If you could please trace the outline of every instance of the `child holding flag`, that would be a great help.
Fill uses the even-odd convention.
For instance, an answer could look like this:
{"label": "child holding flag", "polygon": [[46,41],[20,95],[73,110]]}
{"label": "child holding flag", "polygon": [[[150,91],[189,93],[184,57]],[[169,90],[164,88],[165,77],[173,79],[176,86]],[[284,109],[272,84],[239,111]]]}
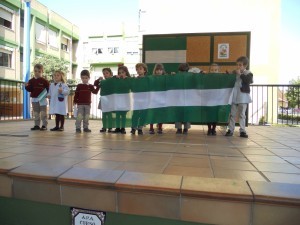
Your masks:
{"label": "child holding flag", "polygon": [[[29,95],[32,99],[32,104],[34,119],[34,127],[30,129],[33,130],[47,130],[47,123],[48,125],[47,116],[47,111],[46,113],[47,105],[47,101],[46,97],[49,89],[49,83],[46,79],[42,77],[43,71],[43,65],[37,63],[34,67],[34,77],[29,80],[28,83],[25,83],[25,89],[32,94]],[[42,127],[40,127],[40,123],[42,120]]]}

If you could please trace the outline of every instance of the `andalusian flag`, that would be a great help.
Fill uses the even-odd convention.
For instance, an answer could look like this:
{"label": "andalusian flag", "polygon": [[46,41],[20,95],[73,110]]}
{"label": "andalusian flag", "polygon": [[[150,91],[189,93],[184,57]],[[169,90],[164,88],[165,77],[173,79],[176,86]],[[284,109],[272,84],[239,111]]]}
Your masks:
{"label": "andalusian flag", "polygon": [[113,127],[123,127],[124,125],[128,127],[135,127],[153,123],[165,123],[182,122],[203,123],[212,122],[227,123],[232,99],[233,87],[236,79],[235,75],[179,73],[175,75],[148,76],[143,78],[132,78],[122,79],[112,78],[101,82],[101,104],[103,117],[113,119],[108,123]]}

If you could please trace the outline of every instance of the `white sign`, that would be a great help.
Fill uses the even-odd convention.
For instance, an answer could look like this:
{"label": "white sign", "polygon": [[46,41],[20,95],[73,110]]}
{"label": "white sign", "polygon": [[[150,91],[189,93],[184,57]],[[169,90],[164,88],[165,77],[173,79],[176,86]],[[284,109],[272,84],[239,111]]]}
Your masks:
{"label": "white sign", "polygon": [[218,45],[218,59],[228,59],[229,57],[229,44],[227,43],[221,43],[219,44]]}
{"label": "white sign", "polygon": [[105,216],[105,212],[101,212],[88,210],[80,209],[73,208],[72,210],[71,208],[72,216],[72,225],[104,225]]}
{"label": "white sign", "polygon": [[80,213],[76,215],[74,219],[74,224],[77,225],[102,225],[101,220],[95,215],[83,213]]}

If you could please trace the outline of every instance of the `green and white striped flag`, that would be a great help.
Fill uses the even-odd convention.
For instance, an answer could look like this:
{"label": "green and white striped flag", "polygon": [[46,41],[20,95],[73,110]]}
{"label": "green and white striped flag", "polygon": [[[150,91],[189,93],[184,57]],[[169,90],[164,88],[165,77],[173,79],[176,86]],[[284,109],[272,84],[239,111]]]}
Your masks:
{"label": "green and white striped flag", "polygon": [[44,89],[43,90],[38,96],[39,97],[37,97],[41,106],[47,105],[47,99],[46,101],[47,93],[48,93],[46,88]]}
{"label": "green and white striped flag", "polygon": [[232,99],[233,87],[236,79],[235,75],[179,73],[175,75],[149,76],[142,78],[134,78],[120,79],[112,78],[101,82],[101,106],[103,114],[103,118],[109,118],[108,126],[113,126],[104,128],[121,127],[135,127],[153,123],[165,123],[182,122],[203,123],[212,122],[227,123]]}

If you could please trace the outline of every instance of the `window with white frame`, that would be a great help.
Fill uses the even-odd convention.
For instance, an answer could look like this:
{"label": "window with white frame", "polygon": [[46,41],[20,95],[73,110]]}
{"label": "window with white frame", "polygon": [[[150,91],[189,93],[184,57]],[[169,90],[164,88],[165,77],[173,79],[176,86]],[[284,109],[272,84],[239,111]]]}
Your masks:
{"label": "window with white frame", "polygon": [[0,25],[1,25],[10,29],[12,29],[13,13],[1,7],[0,8]]}
{"label": "window with white frame", "polygon": [[58,35],[56,31],[49,29],[48,32],[48,42],[51,47],[58,48]]}
{"label": "window with white frame", "polygon": [[63,36],[62,35],[61,42],[61,50],[63,50],[67,52],[69,52],[69,48],[70,38]]}
{"label": "window with white frame", "polygon": [[119,53],[119,47],[109,47],[108,49],[108,53],[112,54]]}
{"label": "window with white frame", "polygon": [[14,52],[3,48],[0,48],[0,66],[11,68],[12,68],[12,54]]}
{"label": "window with white frame", "polygon": [[36,41],[37,41],[41,43],[46,44],[47,32],[46,27],[43,25],[38,23],[37,22],[35,26],[36,30],[36,35],[35,33]]}
{"label": "window with white frame", "polygon": [[103,49],[101,48],[92,48],[92,53],[96,55],[101,54],[103,53]]}

